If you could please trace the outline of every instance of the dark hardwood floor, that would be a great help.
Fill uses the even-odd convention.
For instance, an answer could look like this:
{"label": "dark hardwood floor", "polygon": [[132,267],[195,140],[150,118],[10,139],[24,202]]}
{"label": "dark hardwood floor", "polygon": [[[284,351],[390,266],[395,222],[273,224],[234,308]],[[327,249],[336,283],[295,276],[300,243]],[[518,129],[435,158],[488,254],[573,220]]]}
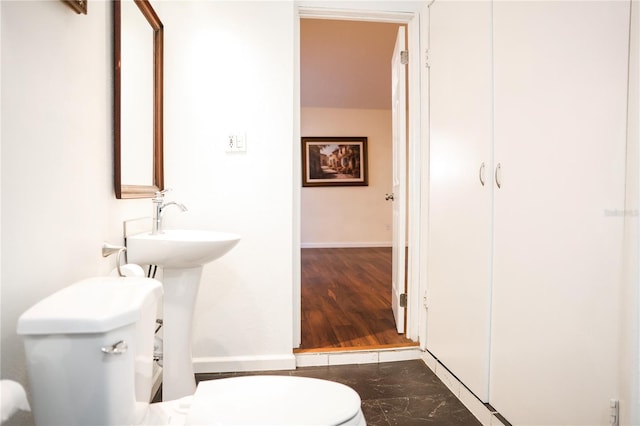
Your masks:
{"label": "dark hardwood floor", "polygon": [[391,248],[324,248],[320,249],[302,249],[301,259],[302,281],[301,289],[302,303],[302,346],[295,352],[303,352],[317,350],[334,350],[394,347],[418,345],[397,332],[391,308]]}

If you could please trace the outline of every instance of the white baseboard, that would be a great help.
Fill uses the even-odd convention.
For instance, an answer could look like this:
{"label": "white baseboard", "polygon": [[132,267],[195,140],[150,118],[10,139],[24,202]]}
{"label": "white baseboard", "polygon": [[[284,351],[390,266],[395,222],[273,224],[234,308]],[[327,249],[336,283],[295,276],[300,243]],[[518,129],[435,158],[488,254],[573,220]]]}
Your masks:
{"label": "white baseboard", "polygon": [[498,412],[492,410],[480,400],[442,364],[428,351],[423,351],[422,359],[425,363],[447,387],[480,422],[484,426],[504,426],[505,424],[500,420]]}
{"label": "white baseboard", "polygon": [[286,370],[295,370],[296,366],[295,356],[292,354],[284,354],[280,355],[244,356],[214,357],[203,357],[193,358],[194,373],[242,372],[249,371]]}
{"label": "white baseboard", "polygon": [[301,243],[301,248],[362,248],[385,247],[392,247],[392,242],[317,242],[313,243],[308,241],[307,243]]}

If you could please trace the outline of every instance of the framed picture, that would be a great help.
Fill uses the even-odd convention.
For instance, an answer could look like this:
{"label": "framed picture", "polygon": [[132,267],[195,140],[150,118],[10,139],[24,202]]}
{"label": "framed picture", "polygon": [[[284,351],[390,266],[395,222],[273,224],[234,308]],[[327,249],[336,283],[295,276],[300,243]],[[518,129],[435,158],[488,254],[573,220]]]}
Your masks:
{"label": "framed picture", "polygon": [[64,0],[67,5],[68,5],[79,14],[87,14],[87,0]]}
{"label": "framed picture", "polygon": [[338,186],[368,186],[367,153],[367,137],[302,137],[302,169],[303,175],[302,186],[307,187]]}

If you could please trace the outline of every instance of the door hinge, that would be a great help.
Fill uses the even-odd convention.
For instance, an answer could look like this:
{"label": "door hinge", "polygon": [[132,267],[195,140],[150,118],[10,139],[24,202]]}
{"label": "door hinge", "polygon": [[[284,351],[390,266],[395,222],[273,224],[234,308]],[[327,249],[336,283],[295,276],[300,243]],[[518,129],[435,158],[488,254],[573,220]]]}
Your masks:
{"label": "door hinge", "polygon": [[400,61],[402,65],[404,65],[408,64],[409,60],[409,52],[406,50],[404,50],[400,52]]}
{"label": "door hinge", "polygon": [[407,307],[407,295],[406,293],[402,293],[401,295],[400,293],[399,301],[400,307],[405,308]]}
{"label": "door hinge", "polygon": [[430,64],[429,49],[426,49],[425,52],[425,65],[426,69],[430,69]]}
{"label": "door hinge", "polygon": [[610,399],[610,420],[609,422],[610,426],[619,426],[619,400],[614,399]]}

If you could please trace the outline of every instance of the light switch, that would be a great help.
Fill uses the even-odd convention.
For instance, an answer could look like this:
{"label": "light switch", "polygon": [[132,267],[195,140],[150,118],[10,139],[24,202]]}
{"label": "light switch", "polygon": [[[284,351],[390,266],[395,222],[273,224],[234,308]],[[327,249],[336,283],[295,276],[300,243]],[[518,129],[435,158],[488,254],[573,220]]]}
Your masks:
{"label": "light switch", "polygon": [[234,152],[246,152],[246,134],[242,132],[234,133],[228,135],[226,142],[226,147],[225,149],[227,153]]}

